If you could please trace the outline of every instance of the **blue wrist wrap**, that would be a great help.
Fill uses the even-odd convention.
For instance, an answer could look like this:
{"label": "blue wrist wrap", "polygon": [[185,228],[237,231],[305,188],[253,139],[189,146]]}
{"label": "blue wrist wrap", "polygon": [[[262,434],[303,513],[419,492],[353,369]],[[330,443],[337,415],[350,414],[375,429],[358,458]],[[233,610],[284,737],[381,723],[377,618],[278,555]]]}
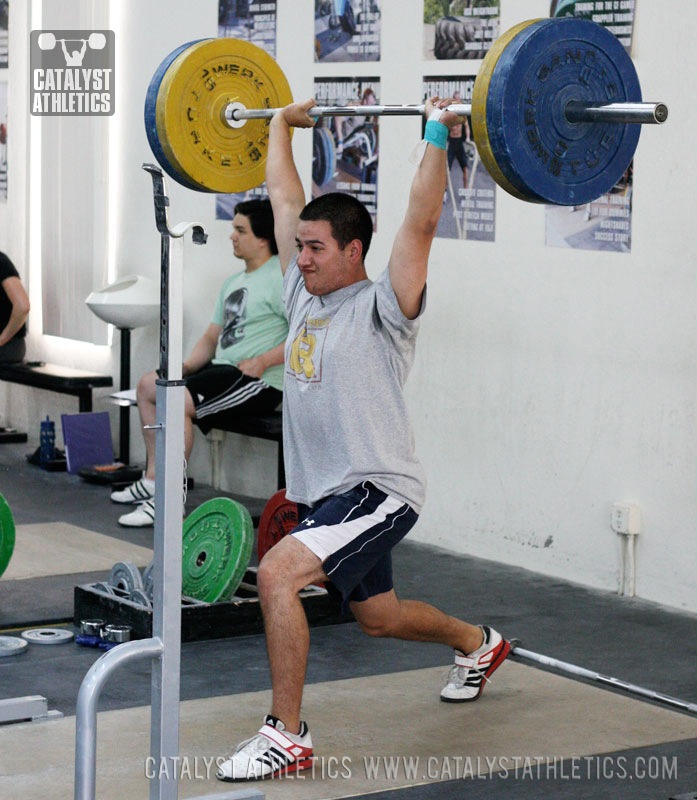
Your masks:
{"label": "blue wrist wrap", "polygon": [[449,131],[448,127],[442,123],[435,120],[428,120],[425,127],[424,140],[443,150],[447,150],[447,142]]}

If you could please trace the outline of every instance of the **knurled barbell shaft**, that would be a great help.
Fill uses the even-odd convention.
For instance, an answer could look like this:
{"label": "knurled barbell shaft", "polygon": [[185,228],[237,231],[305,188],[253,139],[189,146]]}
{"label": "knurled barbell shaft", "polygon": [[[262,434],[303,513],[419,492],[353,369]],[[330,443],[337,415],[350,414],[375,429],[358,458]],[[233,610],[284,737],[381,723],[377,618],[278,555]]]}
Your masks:
{"label": "knurled barbell shaft", "polygon": [[[601,104],[572,101],[566,105],[565,114],[569,122],[578,123],[610,122],[625,124],[660,124],[666,121],[668,114],[668,107],[663,103],[615,103]],[[425,105],[382,105],[360,106],[312,106],[307,113],[312,117],[357,116],[405,116],[423,115]],[[232,104],[226,106],[225,117],[227,121],[238,121],[248,119],[269,119],[281,109],[242,109]],[[471,116],[471,104],[454,104],[447,107],[451,111],[461,116]]]}

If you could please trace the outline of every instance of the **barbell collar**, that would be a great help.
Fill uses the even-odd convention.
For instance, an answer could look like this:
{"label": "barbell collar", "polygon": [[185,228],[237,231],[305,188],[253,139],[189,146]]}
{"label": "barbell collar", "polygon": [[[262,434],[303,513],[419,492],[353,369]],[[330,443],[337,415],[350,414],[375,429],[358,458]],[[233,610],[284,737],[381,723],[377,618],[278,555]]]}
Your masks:
{"label": "barbell collar", "polygon": [[570,101],[565,108],[565,115],[567,120],[572,123],[601,123],[606,122],[622,124],[662,124],[668,119],[668,107],[663,103],[637,103],[623,102],[603,104],[599,103],[595,104],[579,101]]}
{"label": "barbell collar", "polygon": [[[666,121],[668,116],[668,107],[663,103],[633,103],[623,102],[604,104],[595,104],[579,101],[570,101],[565,108],[565,116],[570,123],[584,123],[607,122],[622,124],[660,124]],[[310,117],[335,117],[380,116],[406,116],[423,115],[425,108],[424,104],[418,105],[329,106],[313,106],[307,112]],[[225,108],[226,121],[238,122],[249,119],[271,119],[281,108],[256,109],[241,109],[233,103]],[[452,104],[446,109],[461,116],[471,116],[472,104]]]}

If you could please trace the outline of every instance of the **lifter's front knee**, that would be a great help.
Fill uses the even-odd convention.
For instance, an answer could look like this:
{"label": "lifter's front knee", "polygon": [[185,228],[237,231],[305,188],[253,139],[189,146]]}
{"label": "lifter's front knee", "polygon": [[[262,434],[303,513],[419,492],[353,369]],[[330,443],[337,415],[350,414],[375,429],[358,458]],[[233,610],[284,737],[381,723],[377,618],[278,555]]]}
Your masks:
{"label": "lifter's front knee", "polygon": [[358,622],[362,632],[372,637],[381,638],[387,638],[393,636],[394,626],[393,621],[386,619],[372,619],[370,620],[358,618]]}
{"label": "lifter's front knee", "polygon": [[288,564],[283,563],[282,559],[273,557],[270,552],[260,562],[257,573],[257,588],[262,602],[270,600],[276,596],[297,592],[302,588],[301,582],[293,573]]}

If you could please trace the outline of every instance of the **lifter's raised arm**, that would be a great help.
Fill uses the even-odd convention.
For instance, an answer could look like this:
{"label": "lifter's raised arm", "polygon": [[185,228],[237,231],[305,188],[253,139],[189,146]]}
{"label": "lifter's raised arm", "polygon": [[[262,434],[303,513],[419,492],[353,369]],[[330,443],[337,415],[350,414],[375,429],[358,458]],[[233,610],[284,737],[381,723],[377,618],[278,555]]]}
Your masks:
{"label": "lifter's raised arm", "polygon": [[316,104],[313,99],[301,104],[291,104],[275,114],[270,123],[269,143],[266,164],[266,183],[274,215],[275,238],[279,251],[279,259],[284,273],[292,257],[295,247],[295,240],[299,215],[306,202],[301,180],[294,163],[290,135],[290,127],[312,127],[315,123],[306,113],[309,108]]}
{"label": "lifter's raised arm", "polygon": [[[396,236],[389,263],[390,280],[401,309],[407,318],[412,319],[418,315],[427,275],[428,256],[442,209],[444,193],[446,189],[446,150],[429,142],[412,183],[407,211],[401,227]],[[443,112],[437,123],[448,129],[454,125],[462,123],[462,119],[451,112]],[[453,99],[443,100],[436,97],[426,102],[426,118],[436,109],[443,108],[452,103]],[[443,132],[442,145],[447,141],[447,132]]]}

